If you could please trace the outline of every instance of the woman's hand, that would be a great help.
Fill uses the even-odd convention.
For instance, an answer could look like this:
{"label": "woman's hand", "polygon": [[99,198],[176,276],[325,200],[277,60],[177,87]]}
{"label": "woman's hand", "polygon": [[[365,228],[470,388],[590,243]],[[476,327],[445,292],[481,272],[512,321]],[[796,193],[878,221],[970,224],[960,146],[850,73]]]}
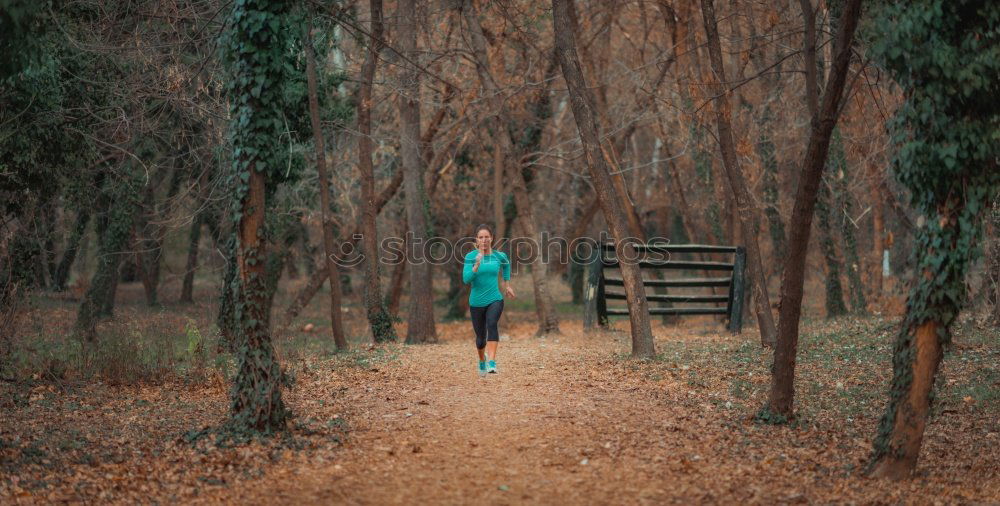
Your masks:
{"label": "woman's hand", "polygon": [[514,299],[515,295],[515,294],[512,288],[509,283],[505,283],[505,294]]}
{"label": "woman's hand", "polygon": [[484,255],[483,249],[477,245],[477,253],[475,261],[473,268],[472,267],[473,272],[478,272],[478,269],[481,263],[481,261]]}

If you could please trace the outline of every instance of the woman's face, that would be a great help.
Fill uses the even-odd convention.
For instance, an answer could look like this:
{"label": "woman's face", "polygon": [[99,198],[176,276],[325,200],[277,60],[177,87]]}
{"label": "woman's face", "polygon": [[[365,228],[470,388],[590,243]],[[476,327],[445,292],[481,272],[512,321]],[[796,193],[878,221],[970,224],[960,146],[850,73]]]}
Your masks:
{"label": "woman's face", "polygon": [[478,231],[476,239],[477,239],[477,248],[484,250],[489,248],[491,244],[492,239],[492,235],[487,229],[482,229]]}

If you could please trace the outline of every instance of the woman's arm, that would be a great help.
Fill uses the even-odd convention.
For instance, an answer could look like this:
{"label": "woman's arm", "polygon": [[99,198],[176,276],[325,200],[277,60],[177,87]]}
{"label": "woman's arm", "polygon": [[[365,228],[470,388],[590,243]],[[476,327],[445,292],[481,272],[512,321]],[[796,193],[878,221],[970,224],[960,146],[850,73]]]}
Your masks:
{"label": "woman's arm", "polygon": [[463,273],[463,284],[470,284],[478,268],[478,261],[475,266],[469,260],[468,256],[464,258]]}
{"label": "woman's arm", "polygon": [[501,293],[513,297],[514,293],[512,288],[509,283],[510,277],[510,262],[508,257],[504,254],[501,261],[502,263],[502,267],[501,271],[502,275],[502,288]]}

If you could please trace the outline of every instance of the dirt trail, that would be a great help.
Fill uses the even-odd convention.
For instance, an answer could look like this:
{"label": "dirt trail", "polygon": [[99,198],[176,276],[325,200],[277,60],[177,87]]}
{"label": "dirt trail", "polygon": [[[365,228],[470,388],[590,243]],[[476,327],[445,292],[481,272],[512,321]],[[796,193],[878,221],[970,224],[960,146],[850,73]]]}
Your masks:
{"label": "dirt trail", "polygon": [[[531,338],[534,327],[516,320],[506,330],[513,338],[500,344],[499,374],[478,377],[471,338],[455,337],[434,345],[397,347],[401,356],[338,379],[341,391],[332,397],[349,425],[346,443],[327,461],[296,460],[278,465],[257,480],[211,491],[197,501],[260,504],[629,504],[699,503],[908,502],[947,496],[949,501],[995,496],[996,488],[978,481],[970,495],[954,486],[954,478],[970,471],[947,463],[932,436],[927,466],[938,471],[930,479],[897,484],[865,479],[856,471],[868,455],[872,426],[852,435],[834,427],[797,428],[764,426],[751,422],[752,411],[728,407],[724,385],[738,367],[751,374],[761,393],[767,381],[763,359],[738,365],[719,355],[719,370],[701,371],[667,361],[655,366],[622,359],[629,349],[626,332],[584,334],[578,322],[566,322],[562,337]],[[696,342],[730,342],[745,339],[706,331],[689,332],[684,338]],[[317,393],[294,393],[288,397],[295,412],[306,417]],[[658,347],[668,349],[666,330],[657,333]],[[759,393],[747,401],[751,405],[763,401]],[[456,326],[447,335],[466,335]]]}
{"label": "dirt trail", "polygon": [[[628,427],[628,414],[651,412],[656,399],[645,395],[624,395],[606,371],[598,377],[592,373],[599,360],[610,360],[615,340],[582,337],[578,333],[544,339],[525,337],[531,329],[515,329],[513,340],[502,342],[498,355],[499,375],[477,376],[471,343],[454,340],[435,345],[406,347],[399,361],[389,362],[386,381],[365,385],[362,391],[349,394],[354,405],[349,439],[338,461],[267,477],[251,486],[229,491],[228,498],[265,503],[281,501],[365,504],[406,503],[577,503],[662,502],[667,496],[682,497],[674,482],[668,494],[665,481],[643,471],[631,449],[643,448],[645,464],[665,460],[668,443],[662,432],[642,433],[640,428]],[[685,411],[674,411],[670,418],[686,419]]]}

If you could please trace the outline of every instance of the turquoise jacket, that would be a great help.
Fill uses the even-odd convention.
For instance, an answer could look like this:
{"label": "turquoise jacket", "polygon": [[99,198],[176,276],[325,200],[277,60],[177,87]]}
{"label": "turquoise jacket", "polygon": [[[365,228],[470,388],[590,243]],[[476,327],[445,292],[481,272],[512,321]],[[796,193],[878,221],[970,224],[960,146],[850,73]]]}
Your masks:
{"label": "turquoise jacket", "polygon": [[504,300],[499,288],[498,275],[502,270],[502,274],[505,281],[510,280],[510,261],[505,253],[494,250],[491,254],[484,255],[478,270],[474,273],[473,268],[478,251],[474,249],[465,256],[463,270],[463,282],[467,284],[471,283],[471,289],[469,297],[469,305],[473,307],[484,307],[497,300]]}

